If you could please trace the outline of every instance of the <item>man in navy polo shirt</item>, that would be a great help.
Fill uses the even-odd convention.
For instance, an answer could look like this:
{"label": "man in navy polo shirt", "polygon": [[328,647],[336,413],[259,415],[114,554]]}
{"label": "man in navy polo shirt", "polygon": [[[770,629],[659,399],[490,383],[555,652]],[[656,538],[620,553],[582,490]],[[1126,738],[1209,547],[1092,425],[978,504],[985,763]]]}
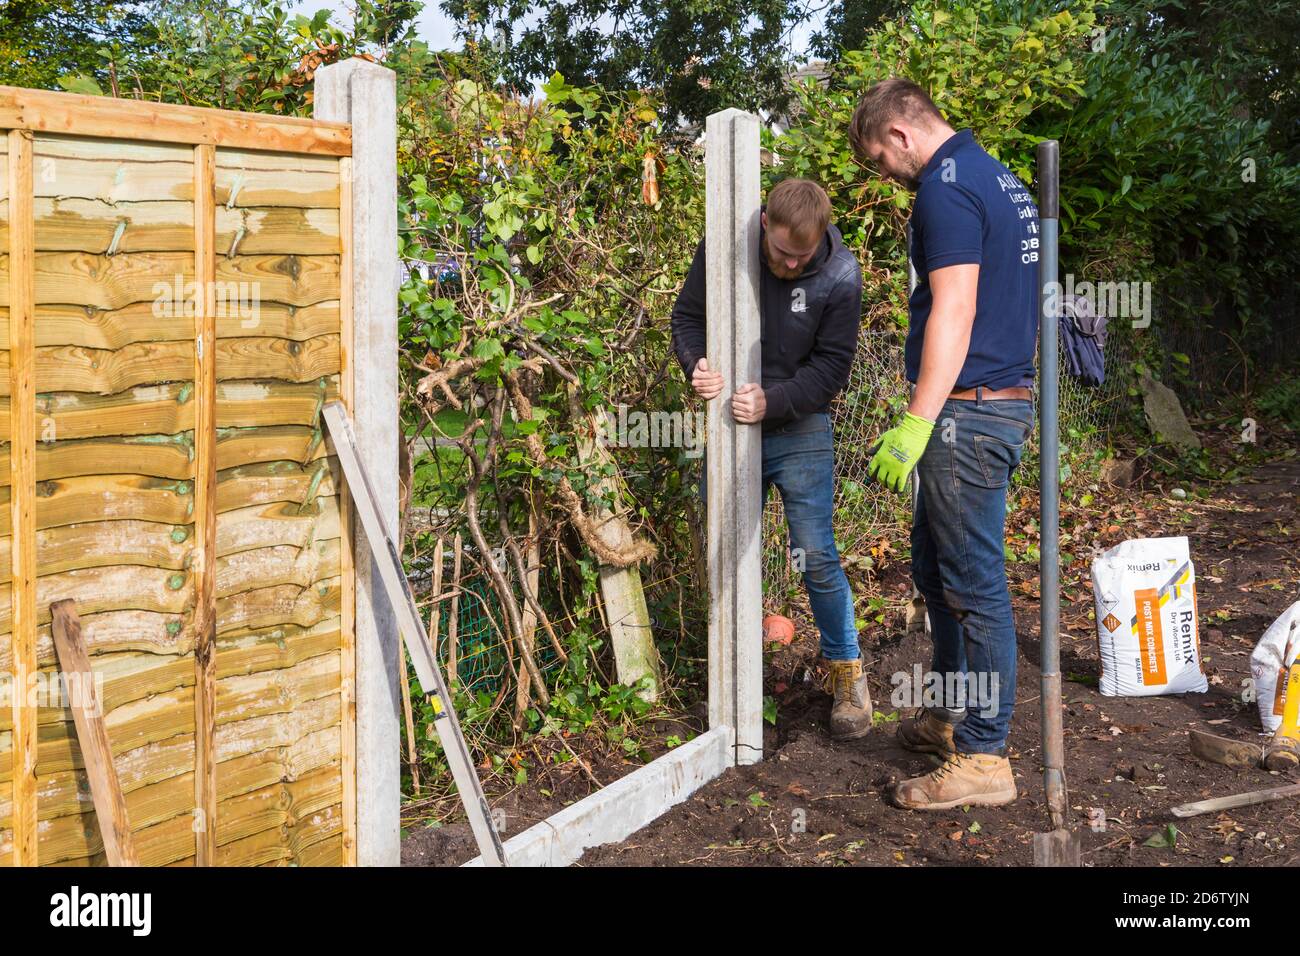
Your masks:
{"label": "man in navy polo shirt", "polygon": [[933,642],[931,700],[897,728],[897,738],[904,747],[945,757],[942,767],[896,786],[893,801],[904,808],[940,810],[968,804],[999,805],[1014,801],[1017,792],[1005,749],[1015,694],[1016,636],[1004,564],[1006,489],[1034,424],[1032,393],[1038,307],[1038,214],[1027,186],[977,144],[969,130],[954,131],[921,86],[895,77],[874,85],[864,96],[851,119],[850,136],[856,154],[886,176],[914,191],[910,255],[919,283],[909,299],[910,325],[905,347],[906,376],[915,387],[903,421],[882,436],[869,468],[873,477],[900,492],[914,468],[920,491],[912,528],[912,577],[927,604]]}

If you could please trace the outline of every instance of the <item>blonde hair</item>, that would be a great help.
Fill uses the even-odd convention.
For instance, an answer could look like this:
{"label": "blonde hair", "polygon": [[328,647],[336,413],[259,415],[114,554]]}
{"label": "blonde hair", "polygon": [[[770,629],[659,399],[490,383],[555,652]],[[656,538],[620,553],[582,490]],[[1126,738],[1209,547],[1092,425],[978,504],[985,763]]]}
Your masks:
{"label": "blonde hair", "polygon": [[770,190],[765,206],[769,225],[781,225],[788,229],[801,241],[811,243],[823,236],[830,222],[831,205],[828,195],[820,185],[808,179],[788,178],[779,182]]}

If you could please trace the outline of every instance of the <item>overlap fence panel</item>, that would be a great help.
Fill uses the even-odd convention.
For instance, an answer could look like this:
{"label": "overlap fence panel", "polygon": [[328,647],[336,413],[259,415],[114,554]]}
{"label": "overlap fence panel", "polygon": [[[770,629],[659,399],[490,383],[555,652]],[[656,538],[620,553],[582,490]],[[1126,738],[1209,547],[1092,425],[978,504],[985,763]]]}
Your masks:
{"label": "overlap fence panel", "polygon": [[348,125],[0,88],[0,308],[0,667],[9,691],[0,714],[0,864],[103,864],[104,852],[72,720],[75,687],[61,685],[50,633],[50,603],[71,597],[79,614],[141,863],[148,865],[342,864],[356,824],[344,813],[344,780],[353,774],[351,736],[352,568],[338,468],[322,435],[322,403],[350,394],[343,382],[350,133]]}

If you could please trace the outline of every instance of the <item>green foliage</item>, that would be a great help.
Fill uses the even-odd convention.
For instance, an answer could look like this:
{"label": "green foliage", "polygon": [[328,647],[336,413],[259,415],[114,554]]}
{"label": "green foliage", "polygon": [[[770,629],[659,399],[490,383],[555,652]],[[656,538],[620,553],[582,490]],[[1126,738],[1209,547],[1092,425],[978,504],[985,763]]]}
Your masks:
{"label": "green foliage", "polygon": [[709,113],[729,107],[778,112],[790,98],[785,82],[789,53],[789,32],[807,12],[790,0],[621,0],[617,3],[600,0],[445,0],[440,5],[477,44],[488,65],[487,74],[519,90],[530,91],[534,82],[558,72],[575,85],[625,92],[649,91],[664,104],[664,115],[702,124]]}
{"label": "green foliage", "polygon": [[153,47],[155,36],[150,14],[154,4],[131,0],[14,0],[0,4],[0,75],[6,85],[51,89],[60,88],[74,92],[99,94],[99,85],[87,79],[100,63],[99,50],[106,45],[130,46],[145,53]]}

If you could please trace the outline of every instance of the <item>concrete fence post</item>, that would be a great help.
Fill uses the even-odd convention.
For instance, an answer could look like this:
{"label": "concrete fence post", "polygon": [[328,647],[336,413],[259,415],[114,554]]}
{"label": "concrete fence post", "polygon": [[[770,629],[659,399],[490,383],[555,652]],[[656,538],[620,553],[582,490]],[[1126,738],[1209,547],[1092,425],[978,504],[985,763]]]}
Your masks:
{"label": "concrete fence post", "polygon": [[707,356],[710,367],[724,375],[723,395],[708,404],[707,467],[707,513],[710,603],[709,626],[709,727],[732,727],[736,764],[756,763],[762,756],[761,425],[737,425],[731,414],[730,398],[740,385],[761,381],[759,294],[760,175],[758,118],[741,110],[727,108],[706,118],[706,176]]}
{"label": "concrete fence post", "polygon": [[[351,194],[350,220],[340,228],[352,238],[349,273],[351,293],[351,341],[342,343],[351,390],[351,411],[361,457],[379,500],[383,518],[396,538],[398,523],[398,465],[399,417],[397,369],[397,297],[399,286],[397,225],[396,106],[395,73],[363,59],[355,58],[320,68],[315,75],[314,118],[352,124],[351,181],[344,186]],[[405,671],[397,625],[359,522],[355,522],[352,557],[355,570],[355,723],[356,863],[365,866],[394,866],[400,863],[400,748],[401,694],[399,675]]]}

